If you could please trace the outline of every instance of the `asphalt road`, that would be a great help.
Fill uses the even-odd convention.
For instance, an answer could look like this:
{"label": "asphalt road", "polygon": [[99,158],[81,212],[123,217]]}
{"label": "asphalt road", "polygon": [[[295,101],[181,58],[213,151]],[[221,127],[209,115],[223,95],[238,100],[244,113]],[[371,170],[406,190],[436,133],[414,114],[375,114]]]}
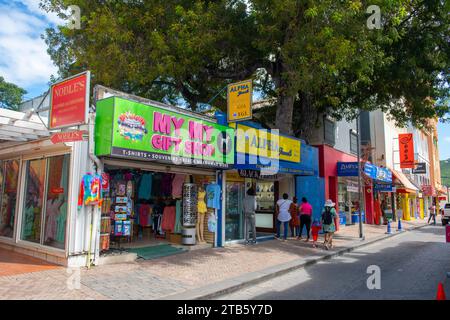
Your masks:
{"label": "asphalt road", "polygon": [[[440,225],[424,227],[356,250],[343,256],[321,262],[306,268],[291,272],[287,274],[218,298],[223,299],[251,300],[256,299],[272,300],[283,299],[295,300],[300,299],[331,299],[335,300],[346,299],[435,299],[439,281],[443,282],[447,298],[450,299],[450,280],[445,274],[450,271],[450,243],[445,243],[445,229]],[[376,289],[377,283],[375,277],[377,272],[366,273],[369,266],[378,266],[380,277],[378,282],[380,289]],[[369,289],[367,283],[370,276],[369,283],[375,289]]]}

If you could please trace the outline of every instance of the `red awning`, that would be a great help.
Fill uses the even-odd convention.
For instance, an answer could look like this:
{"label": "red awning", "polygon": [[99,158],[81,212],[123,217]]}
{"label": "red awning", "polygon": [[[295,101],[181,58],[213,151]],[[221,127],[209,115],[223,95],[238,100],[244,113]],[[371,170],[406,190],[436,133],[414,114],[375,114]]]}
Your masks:
{"label": "red awning", "polygon": [[401,172],[396,170],[391,169],[393,175],[396,180],[396,184],[400,184],[401,186],[397,188],[397,192],[402,193],[416,193],[419,191],[417,187],[415,187],[413,183]]}

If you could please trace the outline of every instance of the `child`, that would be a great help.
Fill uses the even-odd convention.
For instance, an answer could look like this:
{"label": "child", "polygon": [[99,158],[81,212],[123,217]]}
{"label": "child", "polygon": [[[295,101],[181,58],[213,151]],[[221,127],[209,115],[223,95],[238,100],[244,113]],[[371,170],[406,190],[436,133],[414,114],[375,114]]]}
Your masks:
{"label": "child", "polygon": [[318,219],[315,219],[312,226],[311,231],[313,239],[313,247],[315,248],[317,247],[316,243],[318,239],[318,234],[322,227]]}

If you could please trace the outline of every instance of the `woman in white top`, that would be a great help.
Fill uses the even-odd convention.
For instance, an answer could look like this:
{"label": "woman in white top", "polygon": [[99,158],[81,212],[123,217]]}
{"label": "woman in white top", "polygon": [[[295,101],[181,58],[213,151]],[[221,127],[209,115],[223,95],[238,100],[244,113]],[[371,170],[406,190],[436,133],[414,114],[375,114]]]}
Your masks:
{"label": "woman in white top", "polygon": [[289,222],[291,218],[291,213],[290,215],[289,209],[292,203],[292,201],[288,199],[288,194],[284,193],[283,195],[283,199],[278,200],[277,203],[277,208],[276,212],[277,216],[277,234],[275,238],[280,239],[281,224],[283,223],[283,241],[287,241],[288,228]]}

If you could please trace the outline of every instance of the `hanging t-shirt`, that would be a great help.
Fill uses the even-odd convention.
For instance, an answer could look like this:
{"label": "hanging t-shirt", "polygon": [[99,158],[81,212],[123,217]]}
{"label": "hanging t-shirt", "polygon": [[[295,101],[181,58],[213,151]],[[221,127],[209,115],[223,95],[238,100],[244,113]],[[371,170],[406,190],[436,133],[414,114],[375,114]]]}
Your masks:
{"label": "hanging t-shirt", "polygon": [[153,175],[152,173],[146,173],[142,175],[139,186],[138,197],[139,199],[148,200],[151,198],[152,189]]}
{"label": "hanging t-shirt", "polygon": [[182,188],[186,178],[186,175],[182,174],[176,174],[172,182],[172,197],[176,198],[180,198],[182,195]]}
{"label": "hanging t-shirt", "polygon": [[207,207],[212,208],[219,209],[221,206],[220,199],[221,189],[219,185],[217,184],[210,184],[206,186],[207,198]]}
{"label": "hanging t-shirt", "polygon": [[170,173],[164,173],[162,177],[161,185],[162,191],[162,195],[167,197],[172,195],[172,182],[174,175]]}
{"label": "hanging t-shirt", "polygon": [[148,204],[141,204],[139,208],[139,224],[142,226],[149,226],[150,224],[150,219],[152,211],[152,207]]}
{"label": "hanging t-shirt", "polygon": [[151,192],[153,197],[158,197],[163,195],[162,192],[162,179],[163,175],[159,173],[155,173],[153,176],[152,187],[153,185]]}

